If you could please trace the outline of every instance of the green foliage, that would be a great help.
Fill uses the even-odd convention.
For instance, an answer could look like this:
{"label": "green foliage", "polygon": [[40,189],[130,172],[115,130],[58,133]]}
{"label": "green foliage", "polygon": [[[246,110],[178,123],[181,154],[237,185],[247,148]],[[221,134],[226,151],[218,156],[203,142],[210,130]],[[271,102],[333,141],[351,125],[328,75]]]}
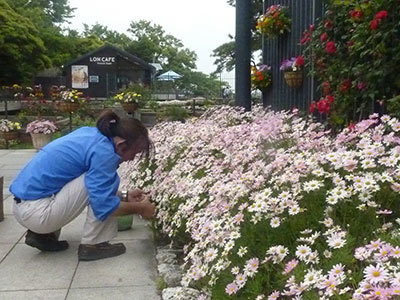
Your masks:
{"label": "green foliage", "polygon": [[0,84],[5,85],[9,85],[15,83],[28,82],[32,76],[36,72],[50,65],[50,61],[45,52],[45,47],[43,42],[40,38],[37,30],[30,20],[14,11],[5,0],[0,0]]}
{"label": "green foliage", "polygon": [[[213,73],[220,73],[224,70],[229,72],[233,70],[235,66],[235,43],[233,35],[228,35],[229,41],[214,49],[211,56],[216,58],[214,62],[216,66],[216,71]],[[251,48],[253,53],[261,48],[262,39],[260,34],[256,32],[256,26],[258,17],[262,14],[263,10],[263,1],[255,0],[251,0],[252,12],[252,31]],[[232,6],[235,6],[235,0],[227,0],[227,3]]]}
{"label": "green foliage", "polygon": [[132,41],[126,50],[136,55],[149,62],[155,61],[162,65],[164,70],[173,70],[179,73],[184,70],[193,69],[196,67],[195,63],[197,56],[194,52],[184,47],[181,41],[175,37],[165,32],[161,25],[153,24],[149,21],[141,20],[136,22],[131,22],[130,27],[128,30],[132,36]]}
{"label": "green foliage", "polygon": [[[332,95],[336,98],[330,116],[331,123],[339,127],[368,116],[373,110],[386,105],[390,113],[398,113],[394,99],[390,104],[388,99],[392,99],[400,93],[400,36],[399,32],[400,24],[400,7],[398,1],[394,0],[376,1],[369,1],[356,0],[352,1],[335,1],[328,4],[328,10],[326,14],[318,24],[312,34],[311,42],[305,50],[309,60],[309,65],[315,65],[311,72],[316,75],[320,82],[320,88],[324,95]],[[377,17],[378,12],[387,11],[387,17]]]}
{"label": "green foliage", "polygon": [[190,117],[188,112],[184,107],[176,106],[166,106],[164,110],[160,111],[160,116],[162,119],[166,119],[168,121],[179,121],[184,122],[186,118]]}

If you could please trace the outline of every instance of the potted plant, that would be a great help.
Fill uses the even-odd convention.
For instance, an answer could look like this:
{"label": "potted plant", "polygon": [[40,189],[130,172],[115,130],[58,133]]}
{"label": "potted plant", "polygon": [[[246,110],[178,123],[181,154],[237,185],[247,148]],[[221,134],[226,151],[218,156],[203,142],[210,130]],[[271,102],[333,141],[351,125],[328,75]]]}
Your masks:
{"label": "potted plant", "polygon": [[272,83],[271,66],[263,64],[259,64],[261,65],[253,66],[251,68],[251,83],[253,88],[261,90],[261,91],[267,89]]}
{"label": "potted plant", "polygon": [[26,132],[30,134],[32,139],[33,145],[35,149],[39,150],[49,143],[51,140],[53,133],[58,130],[56,126],[52,121],[48,120],[36,120],[31,122],[27,125]]}
{"label": "potted plant", "polygon": [[118,94],[114,96],[114,99],[118,101],[126,112],[129,113],[133,113],[138,109],[139,105],[139,101],[141,100],[142,96],[140,93],[137,93],[133,91],[126,91]]}
{"label": "potted plant", "polygon": [[298,88],[302,86],[303,80],[303,72],[302,72],[304,65],[304,60],[302,56],[297,56],[299,57],[293,57],[289,59],[286,59],[281,63],[280,70],[284,72],[284,77],[287,84],[291,87]]}
{"label": "potted plant", "polygon": [[59,104],[59,108],[62,112],[66,112],[68,113],[77,111],[83,101],[82,97],[81,97],[83,93],[76,90],[64,90],[66,91],[61,91],[59,92],[59,96],[62,100],[57,104]]}
{"label": "potted plant", "polygon": [[19,134],[18,130],[22,128],[18,122],[13,122],[7,119],[0,119],[0,136],[7,141],[9,140],[13,140],[17,139]]}
{"label": "potted plant", "polygon": [[290,31],[291,19],[287,15],[287,7],[277,4],[279,5],[273,5],[268,8],[265,14],[259,17],[257,22],[256,29],[262,34],[269,38],[272,38]]}

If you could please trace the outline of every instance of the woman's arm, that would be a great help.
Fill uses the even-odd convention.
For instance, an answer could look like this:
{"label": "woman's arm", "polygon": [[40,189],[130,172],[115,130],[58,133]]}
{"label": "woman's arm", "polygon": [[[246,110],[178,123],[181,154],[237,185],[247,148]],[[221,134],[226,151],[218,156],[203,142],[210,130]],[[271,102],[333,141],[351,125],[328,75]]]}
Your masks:
{"label": "woman's arm", "polygon": [[146,200],[139,202],[123,202],[121,201],[118,208],[113,212],[113,216],[119,216],[131,214],[138,214],[145,218],[145,219],[149,219],[153,217],[155,211],[155,207],[150,201]]}

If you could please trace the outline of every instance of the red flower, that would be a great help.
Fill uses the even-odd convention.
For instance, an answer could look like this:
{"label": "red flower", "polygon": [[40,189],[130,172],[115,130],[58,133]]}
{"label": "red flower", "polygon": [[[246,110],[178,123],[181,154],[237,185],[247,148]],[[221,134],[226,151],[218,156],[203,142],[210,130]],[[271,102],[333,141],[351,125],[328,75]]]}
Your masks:
{"label": "red flower", "polygon": [[375,30],[377,29],[380,22],[380,19],[374,19],[370,22],[370,26],[371,30]]}
{"label": "red flower", "polygon": [[328,42],[327,42],[325,50],[330,54],[334,54],[336,51],[337,50],[334,42],[332,41]]}
{"label": "red flower", "polygon": [[311,39],[310,33],[307,31],[306,31],[301,39],[300,44],[303,44],[301,45],[308,43]]}
{"label": "red flower", "polygon": [[325,28],[329,30],[330,30],[334,27],[333,26],[330,20],[326,20],[324,23]]}
{"label": "red flower", "polygon": [[300,67],[304,65],[304,60],[303,56],[298,56],[296,59],[295,64],[296,62],[296,65]]}
{"label": "red flower", "polygon": [[311,24],[309,27],[309,29],[312,33],[313,32],[315,28],[314,25],[315,24]]}
{"label": "red flower", "polygon": [[311,113],[315,113],[315,112],[317,105],[315,101],[311,102],[311,103],[309,107],[309,112]]}
{"label": "red flower", "polygon": [[351,10],[350,15],[353,20],[360,20],[363,15],[363,12],[360,10]]}
{"label": "red flower", "polygon": [[381,20],[387,18],[388,14],[387,11],[383,11],[385,10],[378,12],[375,16],[376,19],[380,19]]}
{"label": "red flower", "polygon": [[333,103],[335,99],[335,97],[331,95],[329,95],[325,97],[325,99],[329,105],[330,104]]}
{"label": "red flower", "polygon": [[344,92],[350,89],[351,87],[351,81],[348,79],[347,79],[343,81],[340,87],[340,91],[343,92]]}
{"label": "red flower", "polygon": [[351,122],[348,126],[347,128],[351,131],[353,131],[355,129],[356,125],[355,124]]}
{"label": "red flower", "polygon": [[357,86],[359,90],[365,90],[367,88],[367,84],[365,82],[361,81],[362,82],[358,82]]}
{"label": "red flower", "polygon": [[327,114],[329,112],[330,108],[330,106],[327,100],[326,99],[322,99],[317,102],[317,110],[321,113],[325,113]]}
{"label": "red flower", "polygon": [[323,33],[322,35],[321,33],[320,40],[321,42],[325,42],[328,38],[328,37],[327,33]]}

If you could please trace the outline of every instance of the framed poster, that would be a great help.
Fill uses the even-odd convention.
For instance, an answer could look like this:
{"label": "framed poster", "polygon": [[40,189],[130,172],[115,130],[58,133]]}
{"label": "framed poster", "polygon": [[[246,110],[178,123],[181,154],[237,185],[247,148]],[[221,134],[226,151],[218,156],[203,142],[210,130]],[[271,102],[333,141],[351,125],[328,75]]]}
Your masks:
{"label": "framed poster", "polygon": [[88,79],[88,66],[86,65],[73,65],[71,66],[72,84],[72,88],[75,89],[85,89],[89,87]]}

